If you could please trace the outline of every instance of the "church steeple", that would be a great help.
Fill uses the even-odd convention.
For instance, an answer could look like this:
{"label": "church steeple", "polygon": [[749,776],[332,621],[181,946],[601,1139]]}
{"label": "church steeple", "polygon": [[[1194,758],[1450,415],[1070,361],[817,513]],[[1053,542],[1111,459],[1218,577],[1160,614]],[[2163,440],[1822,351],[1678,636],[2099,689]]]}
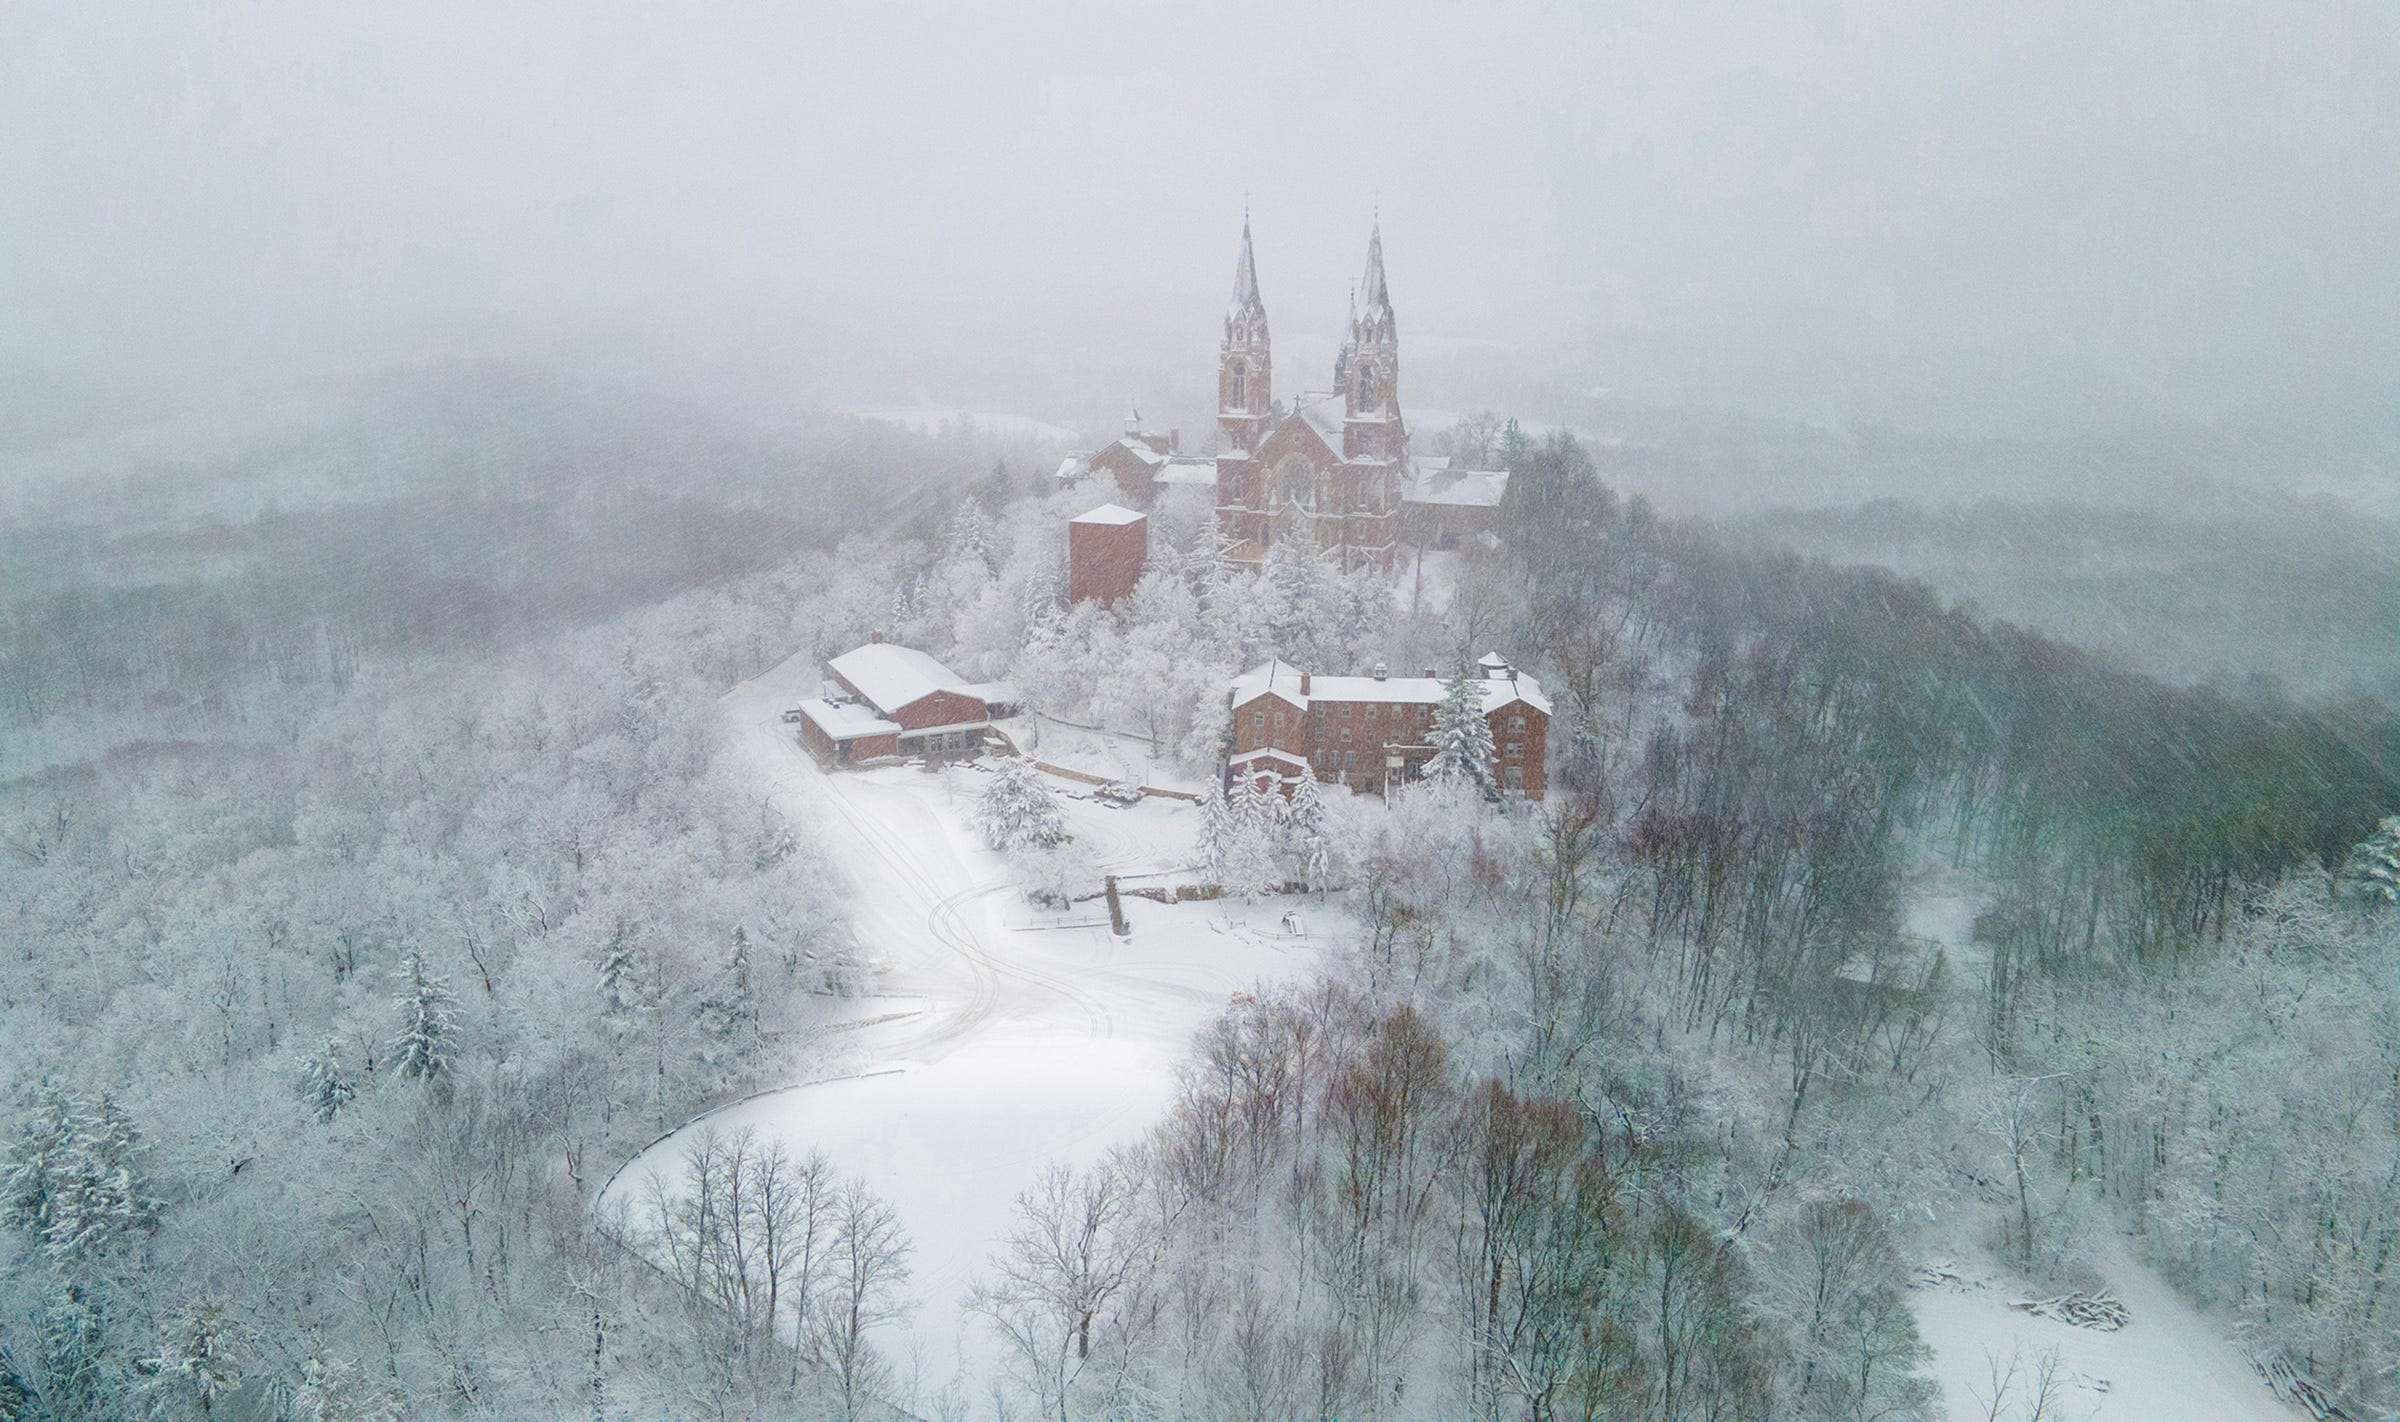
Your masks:
{"label": "church steeple", "polygon": [[[1399,422],[1397,326],[1390,302],[1381,243],[1379,213],[1371,232],[1364,273],[1355,292],[1348,334],[1339,368],[1345,399],[1345,415],[1350,422]],[[1367,441],[1378,454],[1389,456],[1400,448],[1399,437]]]}
{"label": "church steeple", "polygon": [[1248,215],[1245,209],[1232,298],[1226,315],[1220,359],[1220,414],[1224,437],[1235,447],[1248,448],[1251,432],[1246,423],[1267,413],[1271,403],[1271,347],[1267,318],[1258,283]]}

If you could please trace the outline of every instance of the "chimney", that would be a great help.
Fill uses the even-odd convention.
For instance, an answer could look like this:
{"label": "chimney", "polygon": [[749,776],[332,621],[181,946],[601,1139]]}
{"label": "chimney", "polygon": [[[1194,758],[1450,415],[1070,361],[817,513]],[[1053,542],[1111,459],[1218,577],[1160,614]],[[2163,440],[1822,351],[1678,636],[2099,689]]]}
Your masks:
{"label": "chimney", "polygon": [[877,630],[870,633],[870,645],[878,645],[884,643],[885,637],[881,631]]}
{"label": "chimney", "polygon": [[1379,660],[1373,667],[1372,676],[1375,681],[1384,681],[1387,676],[1386,664]]}
{"label": "chimney", "polygon": [[1305,671],[1300,674],[1299,687],[1300,694],[1304,697],[1310,695],[1311,681],[1311,674]]}
{"label": "chimney", "polygon": [[1423,676],[1427,679],[1439,679],[1438,668],[1432,667],[1428,667],[1424,669]]}

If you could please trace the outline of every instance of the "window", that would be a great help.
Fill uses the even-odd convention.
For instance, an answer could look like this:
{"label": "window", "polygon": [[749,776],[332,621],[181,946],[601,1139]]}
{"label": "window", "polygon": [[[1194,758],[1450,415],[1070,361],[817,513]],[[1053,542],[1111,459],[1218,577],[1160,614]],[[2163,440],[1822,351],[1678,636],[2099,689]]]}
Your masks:
{"label": "window", "polygon": [[1253,728],[1263,728],[1266,723],[1266,712],[1262,709],[1253,712]]}
{"label": "window", "polygon": [[1353,728],[1347,725],[1343,725],[1339,731],[1339,737],[1341,741],[1346,743],[1352,740],[1353,732]]}
{"label": "window", "polygon": [[1515,759],[1522,758],[1524,749],[1522,742],[1511,741],[1507,744],[1506,753],[1509,758]]}
{"label": "window", "polygon": [[1507,788],[1516,789],[1521,789],[1523,784],[1523,772],[1522,767],[1512,765],[1504,768],[1504,783]]}
{"label": "window", "polygon": [[1509,729],[1513,731],[1523,731],[1527,726],[1526,718],[1521,714],[1511,716],[1509,723]]}
{"label": "window", "polygon": [[1247,369],[1245,360],[1237,358],[1230,363],[1227,408],[1234,410],[1245,410],[1247,406]]}

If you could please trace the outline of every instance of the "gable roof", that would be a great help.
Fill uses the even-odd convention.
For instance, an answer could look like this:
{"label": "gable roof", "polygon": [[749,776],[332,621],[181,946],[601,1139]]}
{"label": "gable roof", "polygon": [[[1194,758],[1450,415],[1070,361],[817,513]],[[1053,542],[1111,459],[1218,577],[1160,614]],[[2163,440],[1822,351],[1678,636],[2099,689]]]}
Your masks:
{"label": "gable roof", "polygon": [[1302,671],[1278,659],[1272,659],[1233,679],[1232,705],[1238,706],[1264,695],[1272,694],[1298,708],[1306,710],[1309,698],[1300,691]]}
{"label": "gable roof", "polygon": [[1404,495],[1404,502],[1429,506],[1497,508],[1504,498],[1510,476],[1508,471],[1456,469],[1447,458],[1424,458],[1414,461],[1413,477]]}
{"label": "gable roof", "polygon": [[938,691],[950,691],[973,696],[962,679],[932,656],[912,648],[881,642],[867,644],[830,660],[830,668],[879,711],[887,716]]}
{"label": "gable roof", "polygon": [[1097,525],[1126,525],[1144,521],[1145,515],[1112,503],[1105,503],[1069,520],[1074,524]]}

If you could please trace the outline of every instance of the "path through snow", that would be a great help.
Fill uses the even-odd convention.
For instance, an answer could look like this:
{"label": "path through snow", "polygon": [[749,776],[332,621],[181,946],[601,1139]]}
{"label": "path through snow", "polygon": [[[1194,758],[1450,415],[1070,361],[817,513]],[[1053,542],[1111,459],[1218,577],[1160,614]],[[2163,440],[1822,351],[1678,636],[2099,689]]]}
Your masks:
{"label": "path through snow", "polygon": [[[855,1032],[854,1077],[773,1092],[711,1113],[641,1153],[606,1189],[603,1206],[639,1202],[654,1171],[674,1172],[693,1131],[751,1129],[799,1154],[815,1147],[893,1201],[916,1246],[911,1292],[920,1304],[903,1336],[886,1339],[905,1376],[918,1358],[924,1387],[937,1388],[990,1347],[959,1309],[963,1293],[1006,1234],[1012,1200],[1050,1162],[1082,1165],[1141,1135],[1162,1116],[1192,1037],[1237,990],[1306,972],[1314,960],[1308,941],[1282,932],[1283,902],[1247,907],[1127,901],[1135,934],[1122,945],[1092,922],[1106,917],[1096,904],[1066,916],[1032,914],[1012,890],[1005,865],[966,828],[984,774],[966,767],[935,773],[901,767],[827,775],[796,742],[779,713],[816,687],[814,663],[797,657],[728,693],[721,705],[736,745],[776,804],[846,879],[851,922],[876,972],[875,995]],[[1068,820],[1096,866],[1134,877],[1178,869],[1189,856],[1197,810],[1156,798],[1124,810],[1069,798]]]}

